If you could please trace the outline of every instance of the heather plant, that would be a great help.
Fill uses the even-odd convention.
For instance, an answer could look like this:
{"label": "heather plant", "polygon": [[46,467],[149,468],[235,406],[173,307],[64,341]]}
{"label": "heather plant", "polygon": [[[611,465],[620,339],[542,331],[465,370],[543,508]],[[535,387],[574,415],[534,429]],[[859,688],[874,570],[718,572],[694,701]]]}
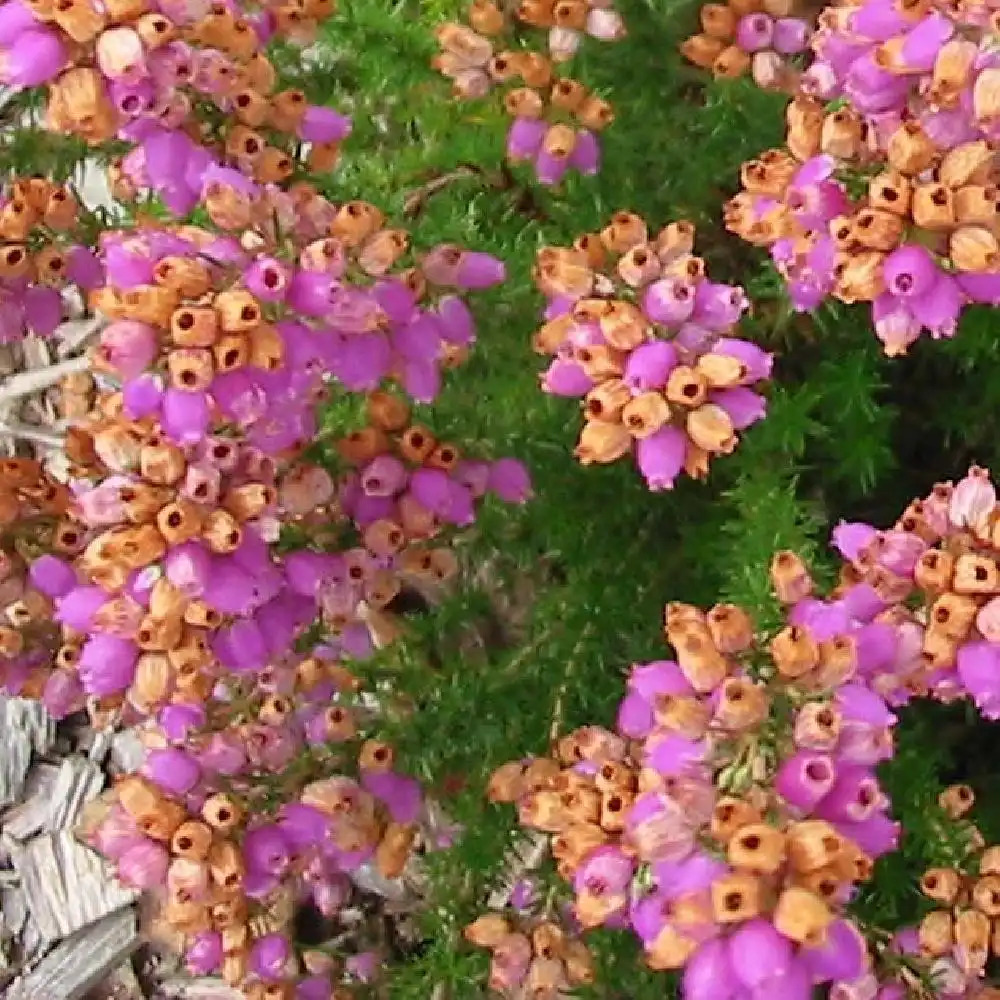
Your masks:
{"label": "heather plant", "polygon": [[[107,322],[91,352],[94,383],[66,385],[68,484],[19,457],[2,468],[6,690],[42,699],[56,716],[87,711],[95,725],[136,724],[147,760],[90,809],[81,835],[154,901],[152,931],[194,974],[213,974],[252,998],[327,1000],[368,992],[407,1000],[507,995],[663,997],[973,995],[982,990],[996,907],[990,846],[1000,838],[989,722],[995,714],[996,496],[981,468],[996,462],[988,220],[927,225],[911,211],[941,190],[988,216],[992,141],[980,113],[955,141],[929,137],[922,117],[928,78],[961,21],[952,50],[984,39],[963,87],[991,71],[983,17],[878,4],[826,10],[814,45],[819,58],[790,103],[760,90],[752,79],[712,79],[679,51],[699,24],[722,62],[717,77],[742,75],[749,62],[758,83],[784,88],[800,69],[801,12],[749,3],[700,13],[666,2],[522,4],[353,0],[336,14],[325,4],[101,6],[10,0],[0,8],[0,78],[19,89],[4,96],[3,337],[48,336],[63,316],[96,309]],[[352,913],[392,922],[372,881],[420,874],[420,935],[388,942]],[[114,205],[88,206],[75,192],[75,169],[85,155],[107,168]],[[903,359],[886,360],[865,316],[840,303],[874,299],[876,332]],[[584,439],[560,394],[584,396]],[[531,348],[556,356],[540,387]],[[892,189],[910,207],[893,212],[871,202]]]}

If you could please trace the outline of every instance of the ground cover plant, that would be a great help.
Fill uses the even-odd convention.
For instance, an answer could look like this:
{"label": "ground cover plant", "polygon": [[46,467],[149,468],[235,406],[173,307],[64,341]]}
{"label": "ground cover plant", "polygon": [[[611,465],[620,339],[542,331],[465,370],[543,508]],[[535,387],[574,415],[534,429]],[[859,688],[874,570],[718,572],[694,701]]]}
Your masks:
{"label": "ground cover plant", "polygon": [[[80,834],[157,903],[156,937],[198,974],[218,975],[255,998],[547,996],[654,997],[676,989],[695,1000],[765,995],[977,994],[990,980],[999,813],[994,783],[996,498],[985,471],[997,461],[995,83],[987,8],[872,3],[819,10],[645,2],[494,5],[382,0],[248,5],[8,3],[0,6],[0,69],[4,82],[1,325],[5,339],[46,335],[82,301],[108,319],[90,356],[101,381],[90,412],[66,433],[70,482],[58,482],[26,453],[4,464],[5,686],[63,717],[88,710],[95,725],[141,725],[149,752],[143,770],[110,788]],[[375,932],[394,917],[359,871],[420,886],[406,935]],[[109,167],[114,208],[76,206],[73,168],[88,155]]]}

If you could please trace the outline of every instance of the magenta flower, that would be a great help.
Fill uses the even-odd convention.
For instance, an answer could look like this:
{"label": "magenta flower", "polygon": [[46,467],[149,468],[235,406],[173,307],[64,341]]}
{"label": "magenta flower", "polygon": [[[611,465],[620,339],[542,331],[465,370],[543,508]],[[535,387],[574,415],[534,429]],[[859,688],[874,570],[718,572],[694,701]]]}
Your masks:
{"label": "magenta flower", "polygon": [[780,979],[788,974],[792,967],[794,959],[790,941],[778,932],[771,921],[763,918],[755,918],[740,925],[727,940],[729,961],[737,979],[747,988],[753,990],[767,985],[770,979]]}
{"label": "magenta flower", "polygon": [[524,503],[533,496],[530,476],[524,464],[514,458],[502,458],[490,464],[487,488],[506,503]]}
{"label": "magenta flower", "polygon": [[637,464],[650,490],[655,491],[672,489],[675,480],[683,468],[687,442],[684,433],[676,427],[668,426],[637,442],[636,446]]}
{"label": "magenta flower", "polygon": [[124,885],[139,889],[150,889],[162,886],[165,882],[170,855],[163,845],[144,838],[142,841],[127,849],[118,857],[116,867],[117,877]]}
{"label": "magenta flower", "polygon": [[0,81],[17,89],[34,87],[47,83],[57,75],[67,62],[67,52],[58,34],[37,24],[31,30],[15,31],[13,27],[19,17],[16,7],[9,16],[8,29],[14,36],[6,47],[0,48]]}
{"label": "magenta flower", "polygon": [[200,779],[201,771],[195,758],[186,751],[178,747],[148,750],[143,769],[145,774],[165,791],[179,797],[185,795],[193,789]]}
{"label": "magenta flower", "polygon": [[100,697],[124,692],[132,682],[138,657],[138,648],[132,641],[108,635],[92,635],[83,646],[78,665],[78,672],[85,691],[89,694]]}
{"label": "magenta flower", "polygon": [[214,973],[220,968],[223,956],[223,945],[221,933],[215,931],[205,931],[195,934],[185,953],[185,965],[190,974],[196,976],[205,976]]}
{"label": "magenta flower", "polygon": [[809,751],[800,751],[783,762],[775,778],[775,789],[789,805],[803,812],[810,812],[835,787],[836,773],[833,761],[827,755]]}
{"label": "magenta flower", "polygon": [[282,978],[291,957],[291,946],[286,936],[279,934],[268,934],[255,941],[251,947],[248,963],[249,970],[265,982],[276,982]]}

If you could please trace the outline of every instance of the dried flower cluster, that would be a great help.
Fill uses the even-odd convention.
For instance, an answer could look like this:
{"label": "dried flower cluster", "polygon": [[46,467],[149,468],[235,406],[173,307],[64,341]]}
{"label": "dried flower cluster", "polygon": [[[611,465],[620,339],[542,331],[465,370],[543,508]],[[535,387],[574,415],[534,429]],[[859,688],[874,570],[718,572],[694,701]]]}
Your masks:
{"label": "dried flower cluster", "polygon": [[[7,0],[0,8],[0,81],[17,88],[46,86],[46,126],[57,133],[78,135],[94,146],[116,137],[141,145],[122,163],[121,171],[131,185],[170,176],[171,166],[162,156],[171,146],[185,139],[197,149],[204,166],[211,154],[221,155],[260,181],[281,181],[291,176],[296,164],[296,143],[311,144],[306,160],[313,169],[328,169],[336,160],[337,144],[348,133],[349,121],[327,107],[310,106],[300,90],[277,91],[277,73],[262,49],[271,39],[305,43],[314,39],[318,23],[333,14],[333,0],[255,4],[177,0],[115,0],[109,4],[85,0]],[[177,213],[190,211],[174,201],[169,207]]]}
{"label": "dried flower cluster", "polygon": [[[987,847],[977,829],[970,823],[966,823],[967,853],[958,866],[929,868],[920,879],[920,890],[939,907],[926,914],[918,927],[917,942],[921,954],[931,961],[930,972],[945,993],[977,992],[989,955],[996,953],[997,939],[994,927],[1000,914],[1000,850],[995,846]],[[947,788],[941,797],[941,804],[954,820],[965,816],[974,804],[974,795],[968,786],[959,785]]]}
{"label": "dried flower cluster", "polygon": [[585,942],[560,922],[544,918],[509,919],[497,913],[484,914],[464,929],[464,937],[473,945],[488,949],[491,954],[491,965],[488,985],[491,990],[510,997],[527,995],[540,998],[556,998],[567,995],[567,991],[594,982],[593,958]]}
{"label": "dried flower cluster", "polygon": [[583,234],[572,247],[546,247],[537,253],[535,282],[548,300],[544,324],[533,337],[535,352],[555,356],[541,380],[544,391],[557,395],[583,397],[584,426],[574,455],[584,464],[609,463],[632,454],[650,490],[669,490],[682,471],[695,478],[707,475],[711,458],[731,453],[738,444],[738,433],[765,416],[765,399],[752,388],[769,377],[772,357],[751,342],[730,336],[749,304],[741,288],[710,282],[701,259],[693,255],[694,229],[689,223],[672,223],[653,236],[640,216],[620,211],[600,233]]}
{"label": "dried flower cluster", "polygon": [[[441,25],[435,34],[441,50],[434,60],[434,68],[453,82],[455,96],[464,100],[484,97],[496,86],[517,85],[505,92],[504,107],[513,120],[507,138],[507,158],[512,162],[532,162],[539,183],[557,185],[569,170],[591,175],[599,170],[600,150],[597,134],[614,120],[611,106],[578,81],[562,74],[558,66],[572,58],[585,34],[603,41],[615,41],[625,36],[624,22],[608,0],[530,0],[514,5],[499,5],[490,0],[472,0],[467,23],[449,22]],[[519,45],[524,28],[548,29],[548,53]]]}
{"label": "dried flower cluster", "polygon": [[893,716],[880,696],[865,686],[865,626],[854,608],[866,595],[848,590],[830,602],[813,598],[811,577],[794,554],[779,553],[771,571],[779,599],[789,606],[788,625],[767,640],[757,636],[748,613],[733,605],[718,605],[707,611],[675,603],[666,608],[666,633],[677,659],[633,666],[614,732],[589,726],[559,741],[554,757],[507,764],[492,776],[490,798],[517,804],[520,824],[549,833],[559,873],[574,888],[573,914],[582,927],[630,927],[642,941],[651,968],[683,970],[683,995],[692,999],[755,996],[765,986],[798,995],[814,982],[852,983],[870,975],[865,940],[844,912],[856,884],[870,878],[873,859],[894,848],[899,833],[875,773],[875,764],[891,755]]}
{"label": "dried flower cluster", "polygon": [[1000,302],[996,151],[1000,69],[995,67],[989,8],[982,5],[915,4],[901,10],[883,0],[827,8],[812,43],[816,58],[800,82],[800,94],[789,108],[787,150],[771,150],[743,168],[743,192],[726,207],[726,225],[746,240],[769,247],[797,309],[812,309],[829,294],[846,303],[870,302],[874,327],[888,355],[903,354],[925,329],[934,337],[952,337],[965,304]]}
{"label": "dried flower cluster", "polygon": [[188,969],[195,975],[218,974],[256,1000],[331,1000],[334,988],[370,976],[373,956],[356,955],[344,962],[342,951],[295,947],[293,921],[297,910],[307,905],[341,935],[346,908],[358,902],[360,891],[350,877],[369,864],[387,879],[399,876],[417,843],[424,806],[419,783],[395,770],[393,748],[359,734],[371,720],[352,701],[356,680],[337,662],[316,657],[291,657],[255,674],[231,675],[222,681],[212,703],[175,702],[161,709],[156,725],[146,731],[147,757],[141,774],[127,776],[91,808],[85,820],[86,839],[114,863],[120,881],[152,892],[159,903],[157,935],[184,952]]}
{"label": "dried flower cluster", "polygon": [[900,705],[916,694],[947,700],[968,695],[986,718],[1000,719],[1000,533],[996,530],[1000,512],[994,487],[986,471],[975,467],[957,484],[939,483],[925,499],[914,501],[890,530],[880,531],[864,523],[841,524],[834,533],[834,544],[846,561],[842,577],[868,587],[881,606],[880,618],[896,622],[900,634],[906,633],[906,649],[890,661],[882,662],[871,679],[872,686]]}
{"label": "dried flower cluster", "polygon": [[716,78],[737,78],[749,72],[757,85],[763,88],[794,92],[800,74],[795,58],[806,53],[813,32],[812,17],[795,13],[803,5],[790,0],[730,0],[726,3],[705,3],[699,13],[701,31],[683,42],[680,49],[683,56],[697,66],[711,70]]}
{"label": "dried flower cluster", "polygon": [[[376,973],[380,961],[364,937],[337,924],[365,892],[351,879],[366,868],[396,879],[415,850],[439,844],[421,832],[425,809],[419,784],[394,769],[392,749],[375,738],[378,716],[346,664],[393,640],[402,629],[391,608],[400,592],[414,589],[433,601],[458,568],[452,537],[472,523],[487,493],[518,504],[531,496],[527,472],[516,460],[483,461],[413,420],[405,397],[429,403],[476,339],[466,294],[504,281],[503,262],[450,244],[413,254],[409,236],[366,201],[330,202],[309,178],[331,167],[350,123],[331,109],[310,106],[299,91],[283,90],[263,47],[270,39],[305,42],[333,6],[324,0],[246,8],[229,4],[9,0],[0,7],[0,79],[18,88],[47,85],[47,125],[98,145],[115,138],[131,147],[110,169],[111,192],[123,203],[151,192],[174,218],[79,237],[73,192],[34,178],[11,182],[0,205],[0,332],[48,334],[62,318],[62,289],[69,283],[107,323],[90,355],[91,369],[63,385],[69,482],[54,483],[36,461],[17,459],[0,463],[0,686],[41,699],[57,719],[86,708],[95,723],[141,724],[147,754],[142,770],[121,780],[86,821],[87,840],[113,862],[121,881],[153,893],[160,934],[184,953],[192,974],[219,974],[254,1000],[328,1000]],[[318,408],[363,393],[365,424],[347,435],[323,430]],[[317,911],[341,947],[311,947],[295,939],[296,918],[304,906]]]}
{"label": "dried flower cluster", "polygon": [[14,179],[0,189],[0,344],[19,340],[28,332],[44,337],[50,336],[67,314],[68,296],[80,298],[101,281],[101,268],[78,225],[80,207],[74,194],[69,188],[38,177]]}

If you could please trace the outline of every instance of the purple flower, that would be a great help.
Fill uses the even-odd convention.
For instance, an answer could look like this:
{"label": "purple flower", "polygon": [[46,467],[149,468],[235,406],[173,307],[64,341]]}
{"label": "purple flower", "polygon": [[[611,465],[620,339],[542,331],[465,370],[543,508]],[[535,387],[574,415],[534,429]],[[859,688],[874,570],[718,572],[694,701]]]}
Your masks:
{"label": "purple flower", "polygon": [[506,268],[502,260],[488,253],[469,251],[463,251],[459,259],[454,283],[459,287],[468,290],[481,290],[503,282],[506,278]]}
{"label": "purple flower", "polygon": [[297,132],[301,140],[312,143],[324,143],[339,142],[350,134],[352,126],[350,118],[344,116],[330,108],[319,106],[310,106],[303,117],[298,126]]}
{"label": "purple flower", "polygon": [[132,641],[100,633],[88,639],[82,650],[78,665],[79,675],[85,691],[89,694],[101,697],[123,692],[132,684],[138,657],[138,648]]}
{"label": "purple flower", "polygon": [[39,23],[26,3],[21,0],[8,0],[0,6],[0,48],[10,48],[18,37],[28,30],[36,29]]}
{"label": "purple flower", "polygon": [[601,150],[598,138],[593,132],[585,129],[578,129],[576,136],[576,141],[569,159],[569,166],[584,176],[592,176],[597,174],[600,168],[601,158]]}
{"label": "purple flower", "polygon": [[67,52],[59,36],[39,24],[30,30],[17,31],[11,45],[0,50],[0,81],[12,87],[21,88],[36,87],[48,82],[60,72],[67,60]]}
{"label": "purple flower", "polygon": [[730,950],[726,941],[720,937],[704,942],[688,961],[684,969],[682,980],[682,989],[684,1000],[729,1000],[736,995],[740,988],[740,981],[736,976],[730,960]]}
{"label": "purple flower", "polygon": [[833,761],[828,755],[803,750],[796,753],[783,763],[776,774],[774,784],[777,791],[788,804],[803,812],[809,812],[835,787],[836,773]]}
{"label": "purple flower", "polygon": [[577,362],[568,359],[556,358],[541,378],[542,391],[558,396],[577,397],[585,395],[594,386],[594,382]]}
{"label": "purple flower", "polygon": [[423,798],[419,783],[415,779],[392,772],[365,771],[361,777],[362,788],[374,795],[384,803],[395,822],[402,823],[414,823],[419,815],[423,804]]}
{"label": "purple flower", "polygon": [[503,458],[491,463],[487,488],[506,503],[524,503],[533,496],[530,477],[527,469],[523,463],[513,458]]}
{"label": "purple flower", "polygon": [[667,426],[636,442],[637,463],[650,491],[659,491],[672,489],[676,478],[683,469],[687,445],[687,437],[678,427]]}
{"label": "purple flower", "polygon": [[643,344],[631,351],[626,362],[623,379],[633,392],[637,393],[664,388],[670,373],[678,364],[678,356],[676,346],[666,341],[654,340]]}
{"label": "purple flower", "polygon": [[766,401],[764,397],[745,387],[735,387],[730,389],[714,391],[709,396],[710,402],[717,404],[728,414],[732,423],[734,430],[742,430],[763,419],[766,414]]}
{"label": "purple flower", "polygon": [[833,822],[863,822],[886,805],[886,800],[872,771],[862,766],[840,767],[837,773],[836,781],[832,789],[814,809],[815,815]]}
{"label": "purple flower", "polygon": [[865,942],[855,926],[847,920],[836,920],[827,928],[825,943],[817,947],[803,947],[800,953],[800,958],[809,970],[815,982],[824,982],[835,980],[852,980],[862,975],[866,967],[867,951]]}
{"label": "purple flower", "polygon": [[882,265],[883,275],[888,292],[894,296],[906,298],[923,295],[932,289],[940,272],[934,258],[926,248],[917,244],[904,244],[886,257]]}
{"label": "purple flower", "polygon": [[968,642],[959,649],[956,659],[957,670],[962,683],[973,699],[977,707],[986,718],[993,720],[1000,718],[1000,649],[989,642]]}
{"label": "purple flower", "polygon": [[626,841],[635,849],[640,861],[679,861],[690,853],[694,844],[695,831],[692,825],[691,819],[680,804],[671,797],[657,792],[646,792],[636,799],[626,818]]}
{"label": "purple flower", "polygon": [[776,930],[772,922],[763,918],[755,918],[740,925],[728,939],[728,955],[733,971],[740,982],[749,989],[754,989],[764,984],[769,979],[783,976],[790,970],[793,960],[791,942]]}
{"label": "purple flower", "polygon": [[248,870],[266,875],[279,876],[285,872],[291,861],[291,849],[289,843],[279,826],[273,824],[258,827],[247,832],[244,838],[242,848]]}
{"label": "purple flower", "polygon": [[680,278],[667,277],[659,279],[648,286],[643,293],[642,307],[645,314],[654,322],[670,327],[680,326],[691,317],[695,307],[695,288],[691,283]]}
{"label": "purple flower", "polygon": [[749,306],[749,302],[742,288],[702,280],[697,284],[695,294],[695,306],[690,318],[696,323],[713,332],[721,333],[726,332],[737,323]]}
{"label": "purple flower", "polygon": [[76,587],[76,572],[70,565],[63,560],[51,555],[46,554],[41,556],[32,563],[29,572],[29,577],[33,586],[50,598],[62,598]]}
{"label": "purple flower", "polygon": [[177,796],[183,796],[192,790],[200,779],[200,768],[195,758],[186,751],[178,747],[148,750],[143,767],[144,774],[166,791]]}
{"label": "purple flower", "polygon": [[170,858],[169,854],[164,846],[151,840],[145,839],[124,851],[117,860],[116,866],[118,879],[127,886],[139,889],[150,889],[164,885]]}
{"label": "purple flower", "polygon": [[251,972],[266,982],[276,982],[282,978],[291,956],[291,947],[287,937],[281,934],[268,934],[254,941],[248,959],[248,967]]}
{"label": "purple flower", "polygon": [[544,140],[548,127],[546,122],[536,119],[519,117],[514,119],[508,131],[506,149],[508,158],[515,162],[533,160],[538,153]]}
{"label": "purple flower", "polygon": [[195,935],[185,954],[185,963],[189,973],[196,976],[204,976],[212,974],[220,968],[223,955],[222,935],[216,931],[204,931]]}
{"label": "purple flower", "polygon": [[736,26],[736,44],[745,52],[752,53],[771,47],[775,25],[773,18],[762,12],[743,15]]}
{"label": "purple flower", "polygon": [[800,18],[792,17],[786,17],[775,20],[772,44],[775,51],[784,55],[793,55],[803,51],[807,48],[811,30],[808,22]]}
{"label": "purple flower", "polygon": [[877,530],[871,526],[860,522],[849,523],[841,521],[833,531],[832,541],[834,546],[848,562],[857,562],[862,554],[878,535]]}

